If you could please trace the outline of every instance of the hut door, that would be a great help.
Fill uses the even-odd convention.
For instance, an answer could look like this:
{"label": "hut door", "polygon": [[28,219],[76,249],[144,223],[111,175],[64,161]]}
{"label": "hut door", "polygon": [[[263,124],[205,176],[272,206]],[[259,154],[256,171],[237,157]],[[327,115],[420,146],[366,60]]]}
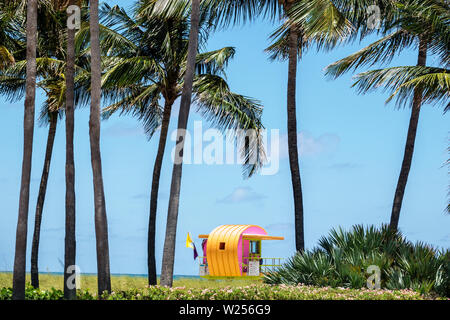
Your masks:
{"label": "hut door", "polygon": [[260,270],[261,248],[261,241],[259,240],[251,240],[249,244],[249,266],[248,275],[255,276],[259,276],[260,274]]}

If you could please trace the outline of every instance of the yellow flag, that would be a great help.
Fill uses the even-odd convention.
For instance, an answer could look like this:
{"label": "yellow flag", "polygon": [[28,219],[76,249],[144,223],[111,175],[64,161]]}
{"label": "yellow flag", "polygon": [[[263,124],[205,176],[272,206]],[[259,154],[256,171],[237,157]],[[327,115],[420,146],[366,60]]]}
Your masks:
{"label": "yellow flag", "polygon": [[190,236],[188,231],[186,242],[186,247],[189,248],[194,248],[193,245],[193,241]]}

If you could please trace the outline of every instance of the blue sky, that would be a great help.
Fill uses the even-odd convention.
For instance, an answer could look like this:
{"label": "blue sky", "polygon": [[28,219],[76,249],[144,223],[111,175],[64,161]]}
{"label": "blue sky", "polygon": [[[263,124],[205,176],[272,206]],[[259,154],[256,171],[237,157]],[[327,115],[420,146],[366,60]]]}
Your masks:
{"label": "blue sky", "polygon": [[[324,79],[323,68],[375,39],[371,38],[360,44],[349,45],[327,53],[312,50],[306,53],[298,67],[297,89],[298,127],[305,148],[301,155],[301,170],[304,195],[306,246],[311,249],[333,226],[348,228],[356,224],[379,224],[389,222],[392,200],[402,159],[409,118],[409,109],[397,109],[394,104],[384,105],[387,94],[380,92],[359,96],[351,87],[352,75],[346,75],[337,80]],[[256,224],[262,226],[272,235],[285,236],[285,241],[264,242],[263,249],[264,256],[289,257],[294,253],[293,205],[288,158],[281,157],[279,174],[271,176],[257,176],[244,181],[239,165],[188,165],[184,166],[177,236],[175,274],[198,274],[198,264],[192,260],[192,250],[184,247],[187,232],[191,233],[199,248],[201,242],[196,237],[222,224]],[[102,157],[110,240],[111,273],[146,273],[146,249],[150,185],[159,134],[148,142],[137,119],[116,116],[102,123]],[[450,217],[444,213],[448,198],[448,168],[443,165],[448,157],[449,123],[441,108],[425,105],[422,110],[413,162],[400,219],[400,229],[410,240],[426,242],[447,249],[450,244]],[[207,49],[235,46],[237,53],[226,72],[233,91],[262,100],[264,107],[263,123],[267,129],[279,129],[282,136],[286,133],[286,104],[287,62],[269,62],[263,50],[269,44],[268,36],[275,27],[268,22],[260,20],[250,25],[236,27],[212,34]],[[12,270],[13,265],[23,141],[23,100],[11,104],[0,97],[0,144],[1,148],[0,187],[0,270]],[[96,272],[93,193],[88,130],[88,108],[81,108],[76,111],[75,141],[77,220],[77,263],[83,272]],[[65,129],[62,121],[58,127],[43,217],[39,266],[41,271],[61,272],[64,253],[64,197]],[[161,177],[157,225],[157,267],[160,271],[172,165],[170,155],[174,142],[169,141]],[[35,132],[29,218],[28,257],[30,256],[35,206],[44,157],[47,129],[37,126]],[[406,51],[391,64],[410,65],[416,62],[415,52]],[[189,120],[189,129],[201,117],[193,112]],[[43,93],[38,90],[36,107],[41,108]],[[176,128],[177,111],[172,118],[170,132]],[[131,1],[119,1],[124,6]]]}

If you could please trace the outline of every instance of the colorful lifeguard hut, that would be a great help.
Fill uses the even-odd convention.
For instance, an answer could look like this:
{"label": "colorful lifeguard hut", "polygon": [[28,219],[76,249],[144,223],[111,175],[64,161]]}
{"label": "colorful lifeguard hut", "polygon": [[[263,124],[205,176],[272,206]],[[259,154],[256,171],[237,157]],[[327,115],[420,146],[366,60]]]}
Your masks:
{"label": "colorful lifeguard hut", "polygon": [[205,234],[199,235],[199,239],[203,239],[202,245],[203,253],[203,257],[200,257],[200,276],[206,278],[254,277],[258,277],[268,270],[272,270],[281,265],[282,258],[266,258],[262,256],[261,243],[264,240],[284,240],[285,237],[269,236],[263,228],[255,225],[223,225],[216,228],[209,234]]}

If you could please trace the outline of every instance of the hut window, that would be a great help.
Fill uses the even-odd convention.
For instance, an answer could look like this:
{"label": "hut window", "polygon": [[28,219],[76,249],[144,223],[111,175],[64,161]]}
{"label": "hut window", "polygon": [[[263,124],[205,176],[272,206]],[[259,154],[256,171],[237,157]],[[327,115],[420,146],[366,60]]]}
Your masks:
{"label": "hut window", "polygon": [[220,242],[219,247],[220,250],[225,250],[225,242]]}
{"label": "hut window", "polygon": [[253,254],[260,254],[260,241],[250,241],[250,253]]}

